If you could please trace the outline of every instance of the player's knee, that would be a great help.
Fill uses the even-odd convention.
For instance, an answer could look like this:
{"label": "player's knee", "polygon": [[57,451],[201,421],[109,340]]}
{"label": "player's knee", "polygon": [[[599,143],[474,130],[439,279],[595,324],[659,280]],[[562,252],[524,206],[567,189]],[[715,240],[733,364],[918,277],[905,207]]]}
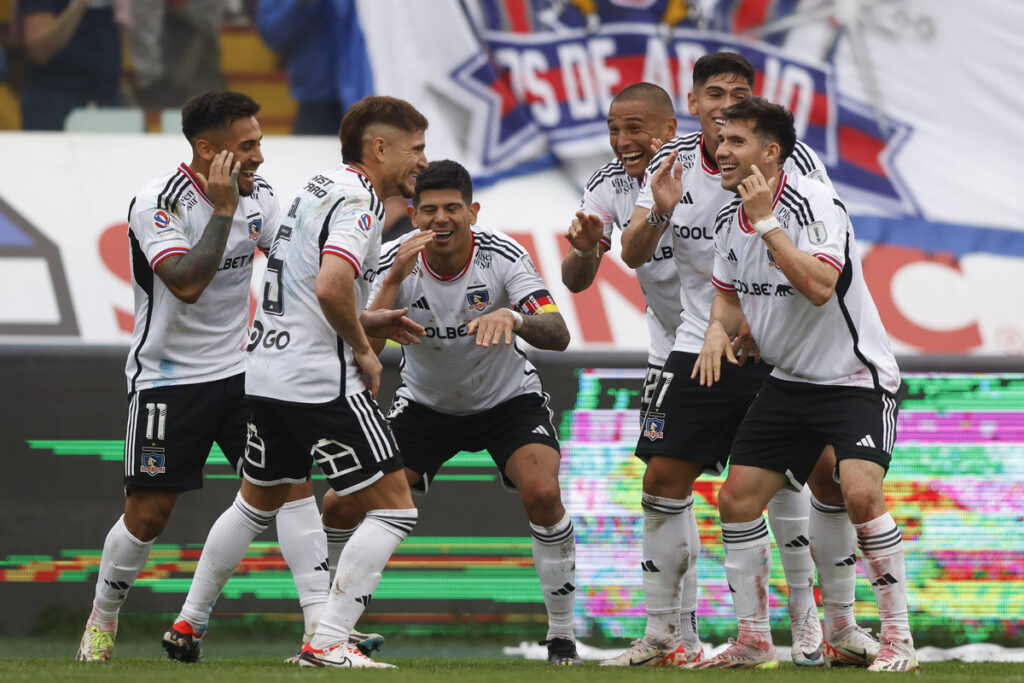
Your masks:
{"label": "player's knee", "polygon": [[[529,518],[536,523],[544,523],[548,521],[552,524],[558,521],[564,512],[557,480],[540,482],[520,489],[520,493]],[[536,520],[546,520],[541,522]]]}
{"label": "player's knee", "polygon": [[848,513],[853,523],[858,524],[872,520],[884,513],[886,509],[884,495],[881,490],[867,482],[853,482],[849,483],[843,482],[843,496]]}
{"label": "player's knee", "polygon": [[143,542],[147,542],[153,540],[163,532],[169,520],[170,510],[155,506],[141,506],[134,510],[125,514],[125,526],[132,535]]}
{"label": "player's knee", "polygon": [[740,522],[747,521],[757,518],[763,511],[763,505],[759,510],[758,503],[753,496],[747,494],[738,487],[730,485],[728,481],[720,489],[718,496],[719,510],[722,522]]}
{"label": "player's knee", "polygon": [[643,485],[643,492],[654,496],[677,499],[683,499],[690,495],[695,477],[681,462],[665,457],[656,456],[651,458],[644,472]]}
{"label": "player's knee", "polygon": [[326,527],[340,529],[351,529],[358,525],[363,516],[363,511],[355,500],[350,496],[339,496],[333,490],[326,493],[323,499],[322,524]]}

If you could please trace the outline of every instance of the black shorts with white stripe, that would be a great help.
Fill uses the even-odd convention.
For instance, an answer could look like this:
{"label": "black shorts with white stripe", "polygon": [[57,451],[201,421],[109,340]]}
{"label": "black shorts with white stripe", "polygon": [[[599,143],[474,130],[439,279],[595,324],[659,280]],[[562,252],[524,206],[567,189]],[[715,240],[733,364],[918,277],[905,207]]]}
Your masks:
{"label": "black shorts with white stripe", "polygon": [[302,483],[308,480],[314,462],[319,465],[330,486],[340,494],[345,495],[369,486],[386,474],[402,469],[402,462],[390,430],[369,391],[340,398],[325,404],[299,404],[274,402],[256,397],[249,398],[252,411],[243,463],[243,476],[252,483],[261,486]]}
{"label": "black shorts with white stripe", "polygon": [[419,403],[396,397],[388,414],[388,418],[402,452],[403,465],[422,476],[422,480],[412,488],[415,493],[426,493],[441,466],[461,451],[473,452],[487,450],[498,469],[505,487],[514,491],[514,486],[504,473],[509,457],[520,447],[531,444],[542,444],[560,453],[546,394],[529,393],[516,396],[487,410],[467,415],[453,415],[439,412]]}
{"label": "black shorts with white stripe", "polygon": [[654,455],[699,463],[710,473],[720,474],[727,464],[734,435],[748,408],[772,368],[765,363],[748,362],[740,368],[723,362],[721,380],[711,387],[702,386],[690,376],[698,354],[672,350],[656,382],[651,401],[642,414],[641,430],[635,451],[636,456],[647,463]]}
{"label": "black shorts with white stripe", "polygon": [[240,472],[240,461],[244,451],[246,427],[250,412],[244,396],[244,374],[223,379],[199,383],[162,386],[138,391],[130,394],[124,460],[124,490],[180,492],[201,488],[203,484],[203,469],[214,443],[219,445],[235,472]]}
{"label": "black shorts with white stripe", "polygon": [[838,461],[851,458],[868,460],[888,469],[895,440],[898,411],[898,399],[889,393],[867,388],[811,384],[768,378],[737,431],[732,450],[731,462],[785,473],[793,486],[803,486],[826,445],[833,445]]}

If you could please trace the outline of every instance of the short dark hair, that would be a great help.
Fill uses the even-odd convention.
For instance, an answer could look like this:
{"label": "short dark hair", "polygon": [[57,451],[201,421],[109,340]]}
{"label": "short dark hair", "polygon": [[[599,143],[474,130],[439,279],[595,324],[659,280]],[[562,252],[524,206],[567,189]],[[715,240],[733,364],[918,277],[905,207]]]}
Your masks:
{"label": "short dark hair", "polygon": [[727,120],[746,120],[754,122],[753,131],[762,143],[775,142],[780,146],[779,166],[793,153],[796,142],[796,135],[793,114],[782,106],[770,102],[760,97],[750,97],[726,108],[722,113]]}
{"label": "short dark hair", "polygon": [[659,86],[648,82],[640,82],[629,85],[616,95],[611,103],[630,100],[639,100],[647,103],[660,110],[668,117],[674,116],[675,108],[671,98],[665,90]]}
{"label": "short dark hair", "polygon": [[426,168],[418,174],[413,197],[413,206],[418,207],[421,193],[426,191],[452,189],[458,190],[467,205],[472,204],[473,189],[472,180],[468,171],[460,164],[451,160],[431,161]]}
{"label": "short dark hair", "polygon": [[713,76],[724,74],[730,74],[746,79],[752,89],[755,84],[755,70],[748,60],[740,54],[733,52],[721,51],[706,54],[699,58],[694,66],[692,74],[692,84],[695,91],[702,86]]}
{"label": "short dark hair", "polygon": [[236,120],[253,116],[260,110],[260,105],[249,96],[238,92],[219,90],[212,90],[197,95],[189,99],[182,108],[182,132],[192,145],[204,132],[212,130],[224,130],[230,127]]}
{"label": "short dark hair", "polygon": [[362,162],[363,138],[366,128],[375,123],[388,125],[410,133],[426,130],[428,123],[426,118],[409,103],[397,98],[386,96],[368,96],[351,105],[345,114],[338,129],[342,150],[342,160],[347,163]]}

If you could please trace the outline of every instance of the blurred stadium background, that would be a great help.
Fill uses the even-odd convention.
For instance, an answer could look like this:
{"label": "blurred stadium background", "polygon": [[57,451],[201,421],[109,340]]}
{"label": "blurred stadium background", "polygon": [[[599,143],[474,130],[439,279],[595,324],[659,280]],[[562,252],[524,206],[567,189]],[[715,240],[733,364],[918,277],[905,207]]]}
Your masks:
{"label": "blurred stadium background", "polygon": [[[1024,49],[1024,5],[1010,0],[940,3],[923,0],[482,0],[363,0],[340,4],[364,42],[337,66],[374,92],[406,98],[429,116],[427,158],[455,158],[475,174],[483,223],[511,233],[531,252],[570,326],[574,341],[565,354],[536,354],[563,442],[562,484],[578,530],[578,631],[587,642],[638,635],[644,625],[639,567],[639,463],[631,457],[646,337],[640,288],[616,256],[601,269],[598,285],[574,297],[560,285],[558,264],[567,247],[562,237],[589,173],[610,158],[603,119],[611,96],[636,79],[661,83],[677,101],[681,130],[697,126],[685,112],[689,67],[705,51],[733,48],[745,54],[759,71],[758,93],[794,109],[802,138],[817,150],[852,212],[868,281],[911,387],[885,492],[906,539],[912,627],[920,644],[1019,643],[1024,623],[1024,352],[1024,229],[1016,164],[1024,147],[1024,62],[1006,58]],[[175,110],[138,87],[124,32],[123,107],[76,110],[58,132],[22,132],[19,105],[27,63],[14,0],[0,0],[0,44],[7,49],[0,84],[0,493],[0,599],[6,636],[37,634],[67,617],[77,628],[87,613],[104,531],[122,508],[123,361],[133,320],[124,219],[130,198],[149,178],[188,157]],[[502,492],[487,454],[463,453],[451,463],[422,507],[418,531],[397,551],[361,625],[391,636],[491,638],[510,643],[543,636],[544,616],[520,502]],[[259,2],[231,2],[213,46],[225,84],[260,101],[266,162],[261,172],[285,199],[312,173],[340,160],[336,138],[290,136],[298,106],[288,89],[287,58],[267,46],[257,29]],[[170,614],[180,605],[206,532],[238,486],[220,455],[213,453],[204,490],[184,498],[124,608],[125,615]],[[221,628],[301,634],[295,590],[270,533],[232,579],[214,614]],[[700,618],[704,638],[719,643],[734,629],[715,514],[717,479],[699,483],[696,508],[702,535]],[[785,633],[784,584],[779,563],[772,585],[773,622]],[[861,583],[858,619],[870,624],[875,614],[867,584]],[[389,387],[396,383],[396,355],[389,353]]]}

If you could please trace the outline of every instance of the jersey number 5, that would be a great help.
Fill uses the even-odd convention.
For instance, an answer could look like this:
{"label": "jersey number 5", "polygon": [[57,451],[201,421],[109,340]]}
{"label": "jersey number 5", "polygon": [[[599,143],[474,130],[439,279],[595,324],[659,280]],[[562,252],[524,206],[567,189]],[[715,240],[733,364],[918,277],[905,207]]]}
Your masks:
{"label": "jersey number 5", "polygon": [[282,280],[285,265],[283,258],[279,255],[282,248],[282,241],[289,241],[292,233],[292,226],[281,225],[271,248],[264,279],[264,286],[262,307],[263,311],[270,315],[281,316],[284,312]]}

